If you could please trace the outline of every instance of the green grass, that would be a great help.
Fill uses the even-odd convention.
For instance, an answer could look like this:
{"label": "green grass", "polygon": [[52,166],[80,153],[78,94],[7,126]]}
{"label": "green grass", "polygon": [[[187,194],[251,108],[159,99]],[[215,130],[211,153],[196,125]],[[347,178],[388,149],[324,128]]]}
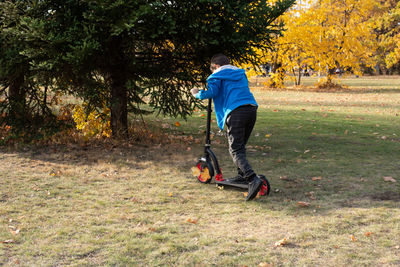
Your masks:
{"label": "green grass", "polygon": [[[370,78],[360,78],[357,90],[342,92],[253,91],[259,104],[258,120],[248,146],[248,158],[256,171],[267,176],[272,186],[271,195],[248,203],[244,202],[243,192],[226,188],[220,190],[213,184],[207,185],[199,184],[191,174],[190,168],[202,153],[205,119],[200,110],[186,121],[170,118],[145,117],[148,123],[155,133],[168,132],[172,143],[165,145],[139,143],[88,147],[83,144],[53,145],[38,147],[0,148],[0,243],[0,265],[11,266],[157,266],[255,266],[266,263],[276,266],[400,266],[400,85],[393,80],[391,89],[381,89],[379,85],[386,86],[387,77],[370,87]],[[225,176],[234,175],[234,167],[227,151],[226,142],[222,136],[215,135],[213,148],[217,154]],[[279,248],[273,244],[285,237],[289,242]],[[391,177],[398,182],[385,182],[383,177]],[[298,201],[309,202],[309,207],[299,206]],[[174,125],[177,120],[182,124],[178,127]],[[215,121],[212,132],[217,132]]]}

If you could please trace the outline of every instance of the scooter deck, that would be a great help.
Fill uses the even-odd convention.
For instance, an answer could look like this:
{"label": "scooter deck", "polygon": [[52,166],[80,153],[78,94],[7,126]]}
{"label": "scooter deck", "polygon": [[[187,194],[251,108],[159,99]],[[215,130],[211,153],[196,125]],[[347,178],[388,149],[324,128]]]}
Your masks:
{"label": "scooter deck", "polygon": [[248,184],[238,183],[234,183],[226,181],[216,181],[216,185],[217,184],[220,186],[228,186],[240,188],[244,189],[248,189]]}

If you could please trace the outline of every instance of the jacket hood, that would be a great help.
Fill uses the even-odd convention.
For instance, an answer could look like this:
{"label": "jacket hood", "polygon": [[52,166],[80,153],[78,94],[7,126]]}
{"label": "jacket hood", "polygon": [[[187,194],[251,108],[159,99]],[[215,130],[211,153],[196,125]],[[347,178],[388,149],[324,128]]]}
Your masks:
{"label": "jacket hood", "polygon": [[212,79],[217,79],[226,80],[237,81],[242,79],[246,76],[245,71],[244,69],[241,69],[231,65],[225,65],[216,70],[216,71],[207,78],[207,80]]}

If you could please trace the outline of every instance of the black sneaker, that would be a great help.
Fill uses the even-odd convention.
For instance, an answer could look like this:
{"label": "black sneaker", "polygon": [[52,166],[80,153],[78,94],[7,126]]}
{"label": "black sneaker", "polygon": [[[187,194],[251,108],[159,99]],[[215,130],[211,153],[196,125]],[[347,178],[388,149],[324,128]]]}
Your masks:
{"label": "black sneaker", "polygon": [[256,197],[258,192],[260,191],[263,184],[263,182],[256,174],[253,179],[249,182],[248,189],[248,195],[247,195],[245,200],[248,201],[249,201],[255,198]]}
{"label": "black sneaker", "polygon": [[227,181],[225,182],[240,184],[246,184],[250,183],[243,177],[244,176],[238,175],[235,177],[224,180]]}

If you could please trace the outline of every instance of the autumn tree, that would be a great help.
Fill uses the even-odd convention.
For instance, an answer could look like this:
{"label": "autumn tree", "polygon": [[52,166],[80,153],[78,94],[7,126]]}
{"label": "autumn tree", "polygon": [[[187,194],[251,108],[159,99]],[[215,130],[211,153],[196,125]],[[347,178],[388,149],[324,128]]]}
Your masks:
{"label": "autumn tree", "polygon": [[277,33],[281,30],[275,22],[294,2],[294,0],[281,0],[272,5],[265,1],[147,1],[141,0],[119,1],[97,0],[93,1],[59,0],[40,0],[32,7],[40,16],[26,16],[22,18],[23,24],[19,31],[27,46],[22,53],[28,56],[31,66],[38,66],[47,73],[52,73],[54,83],[66,92],[83,98],[92,107],[101,107],[105,104],[111,108],[111,127],[114,136],[126,136],[128,125],[128,112],[141,113],[141,105],[146,103],[163,114],[187,116],[197,104],[190,94],[189,88],[203,85],[206,77],[209,73],[209,59],[215,52],[222,52],[237,62],[244,62],[258,64],[259,60],[255,51],[267,45],[272,33]]}
{"label": "autumn tree", "polygon": [[[337,1],[327,0],[319,0],[317,1],[302,1],[302,5],[298,5],[282,16],[286,26],[283,36],[278,36],[275,40],[275,48],[266,56],[266,61],[273,62],[279,62],[281,72],[292,73],[296,84],[299,84],[303,67],[311,68],[315,71],[327,75],[326,83],[331,85],[336,69],[343,71],[350,71],[357,74],[361,74],[361,66],[373,66],[373,56],[376,45],[371,16],[378,4],[372,0],[341,0]],[[282,80],[282,76],[272,74],[272,78]]]}
{"label": "autumn tree", "polygon": [[374,30],[377,36],[378,46],[376,54],[377,58],[377,65],[382,69],[389,69],[394,67],[400,65],[400,0],[390,0],[388,1],[379,1],[380,5],[376,10],[373,17],[374,26]]}
{"label": "autumn tree", "polygon": [[308,41],[311,37],[308,35],[309,33],[304,31],[304,22],[301,18],[307,11],[311,1],[301,1],[301,3],[297,3],[297,5],[292,7],[289,11],[279,18],[285,24],[285,31],[280,35],[275,35],[274,44],[268,53],[265,53],[264,61],[271,63],[271,76],[269,82],[269,86],[274,87],[282,87],[285,79],[286,73],[291,74],[291,77],[294,81],[294,85],[300,85],[302,73],[309,64],[310,55],[306,53],[308,49]]}

